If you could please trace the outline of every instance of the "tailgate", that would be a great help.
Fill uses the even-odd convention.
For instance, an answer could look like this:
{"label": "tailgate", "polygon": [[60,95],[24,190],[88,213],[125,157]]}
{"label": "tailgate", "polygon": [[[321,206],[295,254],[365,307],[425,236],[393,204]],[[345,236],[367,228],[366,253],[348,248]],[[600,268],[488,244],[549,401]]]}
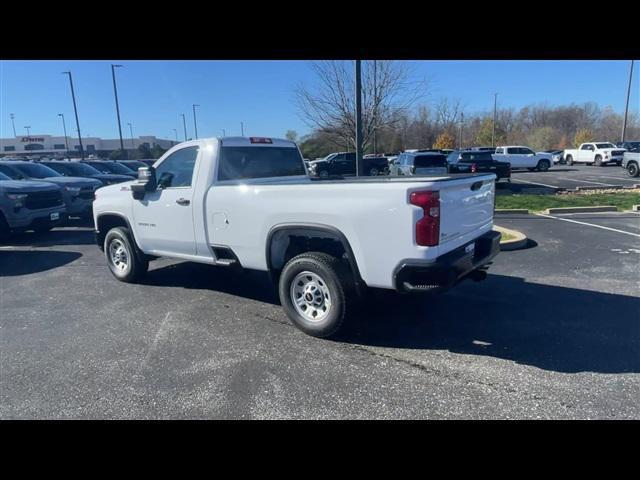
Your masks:
{"label": "tailgate", "polygon": [[443,183],[440,189],[440,245],[444,244],[464,235],[480,229],[493,222],[495,185],[493,176],[485,175],[475,176]]}

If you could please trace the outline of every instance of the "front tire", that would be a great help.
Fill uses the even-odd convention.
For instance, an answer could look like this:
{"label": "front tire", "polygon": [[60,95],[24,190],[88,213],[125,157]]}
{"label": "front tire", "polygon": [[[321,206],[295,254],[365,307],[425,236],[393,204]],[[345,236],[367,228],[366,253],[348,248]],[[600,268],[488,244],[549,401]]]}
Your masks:
{"label": "front tire", "polygon": [[378,176],[379,174],[379,172],[377,168],[371,168],[369,171],[369,175],[372,176]]}
{"label": "front tire", "polygon": [[279,280],[279,297],[286,314],[297,328],[314,337],[325,338],[336,334],[342,326],[346,315],[347,299],[347,294],[351,289],[352,282],[350,272],[341,261],[337,258],[322,252],[308,252],[294,257],[285,265]]}
{"label": "front tire", "polygon": [[629,176],[634,177],[638,177],[640,173],[640,169],[637,163],[633,162],[632,162],[628,164],[626,169]]}
{"label": "front tire", "polygon": [[138,251],[134,244],[129,229],[122,227],[114,227],[106,234],[104,244],[104,250],[108,266],[112,273],[118,280],[128,283],[134,283],[144,276],[148,269],[149,263],[142,253]]}
{"label": "front tire", "polygon": [[594,160],[594,165],[599,167],[602,166],[602,157],[599,155],[597,155]]}

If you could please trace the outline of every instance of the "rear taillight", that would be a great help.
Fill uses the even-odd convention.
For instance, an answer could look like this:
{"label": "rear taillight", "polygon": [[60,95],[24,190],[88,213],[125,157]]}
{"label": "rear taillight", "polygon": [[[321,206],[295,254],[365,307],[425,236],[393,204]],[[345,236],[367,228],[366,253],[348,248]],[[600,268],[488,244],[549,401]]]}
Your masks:
{"label": "rear taillight", "polygon": [[477,165],[474,163],[472,163],[471,166],[471,173],[476,173],[477,171]]}
{"label": "rear taillight", "polygon": [[423,191],[421,192],[413,192],[410,196],[410,203],[423,209],[423,217],[416,224],[416,244],[423,246],[433,246],[438,245],[439,241],[440,225],[440,200],[438,191]]}
{"label": "rear taillight", "polygon": [[255,144],[271,144],[273,143],[271,138],[259,137],[250,137],[250,143]]}

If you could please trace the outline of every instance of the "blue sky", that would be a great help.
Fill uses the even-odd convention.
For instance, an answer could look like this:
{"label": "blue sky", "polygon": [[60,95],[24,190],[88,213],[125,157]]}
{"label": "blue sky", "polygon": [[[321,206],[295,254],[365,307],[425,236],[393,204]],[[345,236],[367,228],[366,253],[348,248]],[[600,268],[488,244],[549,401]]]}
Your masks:
{"label": "blue sky", "polygon": [[[69,135],[76,130],[68,79],[60,72],[72,70],[82,135],[118,138],[110,64],[117,63],[125,66],[116,70],[124,137],[130,136],[127,121],[133,124],[134,136],[145,135],[174,138],[174,127],[180,139],[184,137],[181,113],[186,114],[188,137],[193,136],[192,104],[197,103],[198,132],[200,137],[221,135],[224,128],[227,135],[240,135],[240,121],[244,121],[246,135],[282,136],[290,128],[302,135],[310,130],[298,116],[293,99],[293,91],[298,83],[314,83],[314,77],[309,61],[0,61],[0,134],[4,138],[13,136],[9,114],[14,112],[17,135],[27,134],[24,126],[31,126],[31,134],[62,135],[62,125],[58,113],[64,113]],[[528,104],[544,103],[554,105],[594,101],[602,107],[610,106],[616,111],[623,113],[630,61],[477,61],[409,61],[413,77],[427,79],[427,91],[421,102],[428,105],[443,97],[460,98],[467,113],[490,111],[493,106],[493,92],[499,92],[499,107],[521,107]],[[629,111],[640,113],[640,64],[636,60]]]}

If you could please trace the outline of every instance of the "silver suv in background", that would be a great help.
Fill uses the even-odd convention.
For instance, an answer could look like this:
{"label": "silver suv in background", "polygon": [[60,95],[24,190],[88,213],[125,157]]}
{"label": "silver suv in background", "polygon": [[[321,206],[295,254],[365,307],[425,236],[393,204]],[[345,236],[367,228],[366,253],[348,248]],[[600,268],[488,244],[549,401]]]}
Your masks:
{"label": "silver suv in background", "polygon": [[95,190],[101,187],[102,183],[98,180],[78,177],[66,177],[51,169],[38,163],[19,161],[0,161],[0,172],[14,180],[29,180],[46,182],[60,186],[62,190],[62,194],[66,209],[67,216],[84,217],[90,217],[92,214],[92,206]]}
{"label": "silver suv in background", "polygon": [[18,181],[12,180],[0,172],[0,239],[8,236],[10,232],[16,232],[30,230],[41,232],[47,231],[56,226],[64,219],[65,208],[60,187],[51,183],[30,181]]}
{"label": "silver suv in background", "polygon": [[407,176],[414,175],[446,175],[448,172],[447,155],[435,152],[427,152],[423,153],[416,151],[414,152],[402,152],[394,161],[390,168],[390,175],[403,175]]}

